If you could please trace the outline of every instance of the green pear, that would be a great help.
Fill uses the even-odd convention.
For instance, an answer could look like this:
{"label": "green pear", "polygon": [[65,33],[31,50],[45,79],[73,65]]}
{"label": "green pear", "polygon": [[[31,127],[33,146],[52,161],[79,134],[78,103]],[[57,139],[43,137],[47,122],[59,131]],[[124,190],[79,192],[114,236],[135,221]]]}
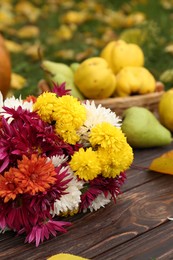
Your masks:
{"label": "green pear", "polygon": [[72,70],[74,74],[78,68],[80,64],[80,63],[75,62],[71,64],[70,65],[71,70],[72,68]]}
{"label": "green pear", "polygon": [[127,142],[134,148],[146,148],[162,146],[170,144],[172,140],[171,132],[161,124],[154,114],[146,108],[134,106],[125,110],[122,116],[122,130],[124,134],[125,134],[127,138]]}
{"label": "green pear", "polygon": [[71,95],[83,101],[84,97],[82,94],[75,85],[74,82],[74,74],[71,68],[67,65],[63,63],[54,62],[47,60],[43,60],[41,64],[41,68],[44,70],[46,79],[49,83],[51,86],[53,83],[54,82],[60,84],[64,83],[65,81],[66,85],[66,89],[70,89],[71,91]]}
{"label": "green pear", "polygon": [[74,75],[73,76],[73,72],[69,66],[63,63],[60,63],[47,60],[43,60],[41,64],[41,68],[43,69],[45,73],[49,75],[53,78],[55,75],[59,74],[63,74],[65,77],[73,79]]}
{"label": "green pear", "polygon": [[84,96],[82,94],[75,85],[73,81],[73,80],[70,79],[65,77],[63,74],[59,75],[60,74],[56,75],[53,78],[53,82],[58,83],[59,85],[65,82],[66,84],[65,88],[68,89],[72,90],[71,91],[70,94],[74,97],[75,97],[81,100],[84,100]]}

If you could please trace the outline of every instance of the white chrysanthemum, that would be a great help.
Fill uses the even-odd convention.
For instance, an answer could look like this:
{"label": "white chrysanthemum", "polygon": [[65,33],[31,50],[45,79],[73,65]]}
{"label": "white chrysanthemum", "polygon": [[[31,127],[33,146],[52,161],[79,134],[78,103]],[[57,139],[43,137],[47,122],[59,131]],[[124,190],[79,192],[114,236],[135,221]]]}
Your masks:
{"label": "white chrysanthemum", "polygon": [[[66,194],[61,196],[60,200],[56,200],[54,204],[54,211],[50,212],[53,216],[68,212],[77,210],[81,201],[81,191],[80,191],[83,186],[83,182],[82,181],[78,181],[77,179],[69,169],[69,174],[67,178],[69,179],[73,178],[72,179],[68,184],[68,188],[64,191],[68,193]],[[64,170],[66,168],[63,168],[63,172]]]}
{"label": "white chrysanthemum", "polygon": [[[9,98],[6,98],[3,102],[3,97],[1,91],[0,93],[0,112],[4,112],[3,108],[1,107],[5,106],[9,108],[13,108],[16,109],[20,106],[24,109],[25,109],[32,112],[33,103],[31,100],[30,102],[26,101],[24,102],[21,97],[21,96],[18,98],[16,98],[13,96]],[[9,115],[5,113],[4,116],[4,117],[8,117]]]}
{"label": "white chrysanthemum", "polygon": [[119,128],[120,126],[121,128],[121,120],[119,116],[118,116],[108,108],[103,107],[101,104],[96,107],[94,101],[91,101],[87,100],[86,103],[83,104],[85,107],[87,111],[87,118],[82,127],[78,131],[82,139],[87,139],[89,131],[95,126],[100,123],[105,122],[107,122]]}
{"label": "white chrysanthemum", "polygon": [[65,163],[68,159],[68,156],[62,155],[55,155],[57,156],[53,156],[49,158],[47,158],[47,161],[50,161],[51,159],[52,164],[56,167],[57,167],[61,164]]}
{"label": "white chrysanthemum", "polygon": [[[94,210],[96,211],[102,207],[103,207],[109,203],[110,203],[111,199],[111,195],[110,192],[106,198],[104,194],[105,193],[101,193],[101,195],[100,193],[88,208],[92,213]],[[84,210],[85,213],[87,210]]]}

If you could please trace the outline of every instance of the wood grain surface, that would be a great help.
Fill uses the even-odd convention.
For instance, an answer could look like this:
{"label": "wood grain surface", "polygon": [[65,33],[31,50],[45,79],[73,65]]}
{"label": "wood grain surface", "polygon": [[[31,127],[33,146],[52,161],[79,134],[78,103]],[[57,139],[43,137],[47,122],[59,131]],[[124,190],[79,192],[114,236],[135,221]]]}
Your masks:
{"label": "wood grain surface", "polygon": [[127,171],[127,179],[125,184],[122,189],[123,193],[117,198],[116,204],[112,203],[101,209],[93,213],[81,214],[75,216],[67,219],[73,222],[73,225],[69,228],[67,234],[62,234],[43,243],[37,248],[32,244],[24,244],[24,236],[17,237],[13,232],[8,232],[0,235],[0,260],[24,260],[46,260],[49,256],[63,252],[79,255],[89,259],[104,260],[173,260],[173,222],[167,219],[173,215],[173,176],[151,172],[146,169],[153,159],[167,151],[173,149],[173,145],[168,146],[159,148],[135,150],[135,159],[132,168]]}

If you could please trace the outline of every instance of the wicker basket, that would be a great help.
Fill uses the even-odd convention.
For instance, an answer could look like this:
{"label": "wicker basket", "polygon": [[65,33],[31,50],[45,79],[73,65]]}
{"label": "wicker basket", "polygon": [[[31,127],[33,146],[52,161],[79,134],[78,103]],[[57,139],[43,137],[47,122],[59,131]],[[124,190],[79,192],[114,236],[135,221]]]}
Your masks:
{"label": "wicker basket", "polygon": [[130,107],[135,106],[145,107],[149,109],[149,110],[153,112],[157,112],[158,106],[158,104],[162,95],[163,95],[164,91],[158,91],[153,93],[142,95],[138,95],[127,97],[122,97],[110,98],[99,100],[94,100],[96,105],[102,104],[101,105],[107,108],[109,108],[113,111],[118,115],[121,116],[124,110]]}
{"label": "wicker basket", "polygon": [[[156,92],[148,94],[141,95],[137,95],[125,97],[119,97],[103,99],[98,100],[94,100],[95,104],[98,105],[100,104],[106,108],[109,108],[117,114],[115,115],[117,115],[121,116],[124,110],[130,107],[135,106],[145,107],[149,109],[150,111],[155,112],[157,113],[158,105],[159,102],[164,92],[164,86],[161,82],[157,82],[156,85]],[[45,80],[41,80],[38,84],[39,93],[40,93],[51,90],[48,84]]]}

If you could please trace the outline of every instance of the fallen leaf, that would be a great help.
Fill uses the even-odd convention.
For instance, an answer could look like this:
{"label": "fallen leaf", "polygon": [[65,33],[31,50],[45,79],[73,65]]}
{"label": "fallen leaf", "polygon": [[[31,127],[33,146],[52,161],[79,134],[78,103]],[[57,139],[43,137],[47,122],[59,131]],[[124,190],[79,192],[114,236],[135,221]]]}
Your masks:
{"label": "fallen leaf", "polygon": [[55,55],[54,53],[55,57],[59,57],[60,58],[73,60],[75,55],[75,53],[73,49],[62,49],[60,50],[56,52],[55,51]]}
{"label": "fallen leaf", "polygon": [[18,15],[20,14],[21,15],[25,17],[31,22],[36,22],[39,17],[41,13],[41,10],[40,9],[36,7],[28,1],[22,1],[16,4],[18,5],[15,6],[15,10]]}
{"label": "fallen leaf", "polygon": [[23,47],[19,44],[13,41],[9,40],[5,40],[5,44],[6,44],[8,50],[13,53],[18,53],[22,51],[23,51]]}
{"label": "fallen leaf", "polygon": [[131,14],[126,17],[125,22],[125,27],[131,27],[135,25],[143,23],[146,19],[145,14],[140,12],[136,12],[138,13]]}
{"label": "fallen leaf", "polygon": [[26,84],[26,79],[20,75],[16,73],[12,73],[11,78],[11,88],[15,89],[19,89],[18,90],[23,88]]}
{"label": "fallen leaf", "polygon": [[168,152],[163,154],[159,157],[155,158],[151,163],[149,167],[149,171],[150,170],[161,173],[173,175],[173,150],[172,150]]}
{"label": "fallen leaf", "polygon": [[63,23],[72,24],[76,24],[78,25],[84,23],[89,17],[89,15],[85,12],[70,11],[68,12],[64,15],[63,14],[62,21]]}
{"label": "fallen leaf", "polygon": [[36,43],[27,47],[24,53],[28,56],[29,56],[34,60],[39,60],[40,59],[39,54],[40,43]]}
{"label": "fallen leaf", "polygon": [[75,56],[75,60],[80,62],[81,61],[93,55],[93,48],[87,48],[85,51],[77,53]]}
{"label": "fallen leaf", "polygon": [[15,22],[14,15],[12,11],[12,6],[8,3],[1,3],[0,8],[1,6],[0,11],[0,30],[4,31],[6,27],[14,24]]}
{"label": "fallen leaf", "polygon": [[39,28],[36,26],[30,25],[26,25],[28,26],[25,26],[18,30],[17,35],[18,37],[23,39],[24,38],[33,38],[38,36],[39,34]]}
{"label": "fallen leaf", "polygon": [[71,27],[64,24],[63,24],[59,27],[60,28],[54,31],[54,35],[60,40],[68,40],[72,39],[73,35],[73,28],[71,28]]}
{"label": "fallen leaf", "polygon": [[164,50],[165,50],[165,52],[172,54],[173,54],[173,44],[170,44],[166,46]]}

